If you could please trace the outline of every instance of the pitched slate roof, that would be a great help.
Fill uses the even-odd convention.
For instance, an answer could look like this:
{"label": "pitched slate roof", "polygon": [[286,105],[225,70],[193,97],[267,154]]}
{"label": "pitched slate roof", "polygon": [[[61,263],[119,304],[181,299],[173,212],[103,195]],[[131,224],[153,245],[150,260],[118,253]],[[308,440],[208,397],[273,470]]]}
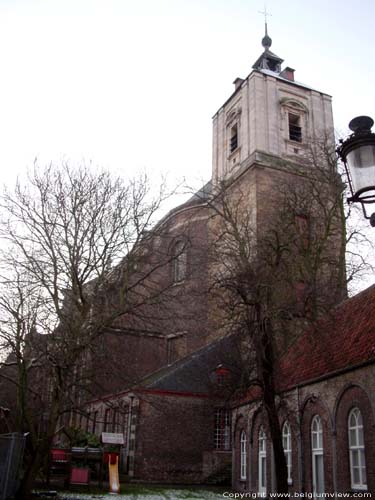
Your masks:
{"label": "pitched slate roof", "polygon": [[236,371],[235,365],[238,359],[237,350],[237,343],[233,336],[226,336],[216,341],[167,367],[161,369],[142,380],[136,387],[164,391],[185,392],[199,394],[208,394],[212,388],[212,375],[215,369],[221,364],[229,367]]}
{"label": "pitched slate roof", "polygon": [[375,360],[375,285],[374,285],[339,305],[327,316],[299,337],[280,361],[278,383],[280,391],[322,377],[332,375],[342,370],[356,367]]}

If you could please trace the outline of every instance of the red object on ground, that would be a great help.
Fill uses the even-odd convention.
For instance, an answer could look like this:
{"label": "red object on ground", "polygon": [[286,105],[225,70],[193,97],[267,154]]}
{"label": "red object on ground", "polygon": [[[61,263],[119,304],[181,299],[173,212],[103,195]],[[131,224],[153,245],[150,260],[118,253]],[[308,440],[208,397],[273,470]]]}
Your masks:
{"label": "red object on ground", "polygon": [[65,450],[59,449],[51,449],[51,455],[52,461],[57,462],[67,462],[67,454]]}
{"label": "red object on ground", "polygon": [[72,467],[70,477],[70,484],[89,484],[89,470],[88,468],[84,468]]}

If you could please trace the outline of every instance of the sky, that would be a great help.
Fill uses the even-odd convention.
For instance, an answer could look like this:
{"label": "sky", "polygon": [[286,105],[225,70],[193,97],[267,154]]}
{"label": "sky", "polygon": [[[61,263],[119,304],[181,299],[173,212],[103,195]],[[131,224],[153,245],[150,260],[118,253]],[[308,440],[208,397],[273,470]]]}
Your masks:
{"label": "sky", "polygon": [[[0,183],[8,183],[33,164],[35,157],[42,164],[67,160],[74,164],[88,161],[127,177],[140,170],[168,175],[171,180],[186,178],[191,184],[208,180],[211,175],[211,118],[233,91],[233,79],[246,76],[263,49],[260,42],[264,32],[263,1],[249,0],[0,0]],[[374,67],[372,45],[373,22],[375,18],[375,1],[358,0],[355,4],[348,0],[337,1],[269,0],[267,4],[269,33],[273,41],[272,50],[296,70],[296,79],[333,96],[335,124],[338,131],[345,132],[350,119],[360,114],[374,115],[373,97]]]}
{"label": "sky", "polygon": [[[211,118],[234,90],[233,82],[236,77],[246,77],[263,49],[261,42],[264,32],[264,0],[0,0],[0,184],[13,184],[17,175],[23,176],[36,158],[40,165],[67,161],[73,165],[88,162],[127,178],[145,170],[158,183],[161,175],[167,176],[171,186],[183,181],[196,188],[211,178]],[[375,14],[375,2],[371,0],[267,0],[268,32],[273,41],[271,50],[284,60],[284,66],[294,67],[296,80],[332,96],[336,131],[343,137],[349,132],[347,124],[355,116],[364,114],[375,117],[374,96],[375,67],[372,48]]]}

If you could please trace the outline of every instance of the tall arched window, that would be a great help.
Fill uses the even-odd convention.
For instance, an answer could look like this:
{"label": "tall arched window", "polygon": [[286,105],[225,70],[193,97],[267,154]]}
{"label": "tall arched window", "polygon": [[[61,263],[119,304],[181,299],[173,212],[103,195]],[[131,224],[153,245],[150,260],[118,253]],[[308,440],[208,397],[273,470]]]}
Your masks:
{"label": "tall arched window", "polygon": [[367,489],[366,467],[365,458],[365,450],[364,441],[363,422],[361,413],[358,408],[353,408],[350,412],[348,418],[348,431],[349,451],[351,478],[351,487],[355,489]]}
{"label": "tall arched window", "polygon": [[173,246],[172,259],[172,265],[173,283],[180,283],[184,281],[186,277],[187,271],[187,243],[184,241],[179,241]]}
{"label": "tall arched window", "polygon": [[313,485],[313,492],[317,494],[324,493],[324,461],[323,436],[323,432],[322,421],[319,415],[315,415],[312,420],[311,427],[311,439],[312,461]]}
{"label": "tall arched window", "polygon": [[246,434],[244,430],[242,430],[240,437],[240,479],[242,480],[246,480],[247,478],[247,439]]}
{"label": "tall arched window", "polygon": [[261,426],[259,431],[258,442],[258,486],[258,492],[263,495],[266,494],[266,489],[267,491],[266,484],[267,486],[266,477],[267,479],[266,470],[266,450],[267,438],[263,426]]}
{"label": "tall arched window", "polygon": [[286,421],[283,426],[282,431],[283,447],[286,460],[288,476],[288,484],[292,484],[292,452],[291,433],[291,429],[289,423]]}

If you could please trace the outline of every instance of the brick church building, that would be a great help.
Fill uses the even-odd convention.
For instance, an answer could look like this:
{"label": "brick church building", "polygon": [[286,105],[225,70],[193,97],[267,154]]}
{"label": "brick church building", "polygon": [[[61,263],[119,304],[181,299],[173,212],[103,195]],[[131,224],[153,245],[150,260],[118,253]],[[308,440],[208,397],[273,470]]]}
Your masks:
{"label": "brick church building", "polygon": [[[257,386],[243,387],[244,357],[247,364],[255,363],[250,352],[244,355],[247,345],[226,321],[217,293],[212,292],[212,277],[228,263],[211,260],[211,245],[217,234],[217,214],[212,205],[224,190],[251,226],[252,256],[262,251],[261,244],[279,219],[285,204],[282,195],[286,186],[301,196],[291,222],[298,240],[288,258],[294,262],[293,273],[274,281],[272,293],[276,296],[278,315],[275,328],[283,333],[278,336],[275,368],[276,392],[290,491],[316,492],[358,492],[375,491],[375,423],[374,371],[375,351],[374,286],[347,300],[343,269],[344,263],[341,213],[328,196],[326,205],[316,212],[317,199],[308,204],[308,178],[318,170],[330,171],[329,161],[319,156],[316,145],[324,139],[325,145],[334,145],[334,129],[330,96],[295,80],[292,67],[281,68],[283,60],[270,51],[271,41],[267,33],[262,41],[263,51],[246,78],[236,78],[234,91],[213,117],[213,156],[212,179],[187,202],[171,211],[157,226],[167,230],[169,238],[161,242],[154,236],[145,254],[147,260],[156,254],[161,245],[165,254],[175,256],[160,270],[159,283],[172,282],[173,309],[163,327],[141,333],[125,327],[127,318],[119,319],[107,333],[111,356],[122,367],[118,375],[113,375],[115,362],[103,362],[101,390],[85,406],[86,410],[78,425],[98,435],[103,431],[124,433],[123,466],[131,478],[158,482],[195,483],[215,482],[228,478],[236,490],[266,494],[275,489],[275,466],[265,410]],[[317,246],[324,232],[325,246],[319,250],[319,268],[306,265],[306,250],[313,240]],[[331,217],[329,225],[324,225],[322,211]],[[308,319],[312,310],[319,319],[312,324]],[[314,302],[307,296],[314,282]],[[331,190],[328,180],[322,189]]]}

